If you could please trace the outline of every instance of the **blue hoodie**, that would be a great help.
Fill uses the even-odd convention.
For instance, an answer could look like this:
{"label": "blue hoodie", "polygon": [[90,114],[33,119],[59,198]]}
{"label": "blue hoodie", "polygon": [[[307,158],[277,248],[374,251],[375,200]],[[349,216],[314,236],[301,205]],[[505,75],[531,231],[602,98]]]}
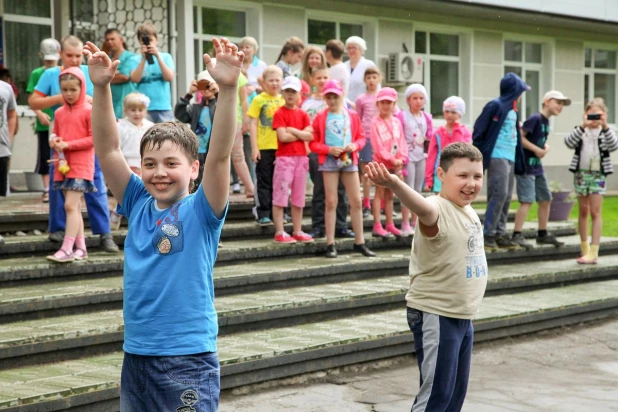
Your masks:
{"label": "blue hoodie", "polygon": [[500,96],[486,104],[482,112],[475,122],[473,132],[473,145],[477,147],[481,152],[483,156],[483,166],[484,170],[488,168],[493,150],[506,117],[510,110],[515,110],[517,117],[516,123],[517,143],[516,149],[517,153],[515,169],[515,173],[520,174],[524,173],[525,169],[523,150],[519,125],[519,114],[516,109],[516,102],[523,92],[529,90],[529,86],[515,73],[510,72],[503,77],[500,83]]}

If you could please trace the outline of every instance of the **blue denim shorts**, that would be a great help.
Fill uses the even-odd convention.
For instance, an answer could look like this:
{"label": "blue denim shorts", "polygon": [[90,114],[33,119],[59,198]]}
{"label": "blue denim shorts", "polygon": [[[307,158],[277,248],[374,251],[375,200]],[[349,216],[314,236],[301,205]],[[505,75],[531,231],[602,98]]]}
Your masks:
{"label": "blue denim shorts", "polygon": [[148,119],[154,123],[171,122],[176,121],[172,110],[149,110],[147,114]]}
{"label": "blue denim shorts", "polygon": [[220,370],[217,352],[209,352],[192,355],[174,356],[145,356],[130,354],[125,352],[121,374],[120,399],[120,408],[122,412],[167,411],[190,412],[213,412],[218,411],[220,386]]}
{"label": "blue denim shorts", "polygon": [[53,183],[53,190],[62,190],[77,191],[86,193],[93,192],[97,192],[97,188],[92,181],[83,179],[75,178],[66,178],[62,181]]}
{"label": "blue denim shorts", "polygon": [[327,155],[324,163],[319,166],[318,170],[324,172],[358,172],[358,166],[353,163],[348,166],[342,167],[338,164],[338,159],[331,155]]}
{"label": "blue denim shorts", "polygon": [[516,189],[519,202],[524,203],[530,203],[546,201],[551,201],[552,197],[546,177],[542,175],[537,176],[533,175],[516,175]]}

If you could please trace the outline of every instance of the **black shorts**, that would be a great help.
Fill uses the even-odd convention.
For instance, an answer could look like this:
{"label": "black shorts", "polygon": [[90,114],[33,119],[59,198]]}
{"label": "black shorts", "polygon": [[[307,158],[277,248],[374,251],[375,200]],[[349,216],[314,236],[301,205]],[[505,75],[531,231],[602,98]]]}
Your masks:
{"label": "black shorts", "polygon": [[9,188],[9,167],[10,155],[5,157],[0,157],[0,196],[4,196],[4,197],[8,196]]}
{"label": "black shorts", "polygon": [[36,167],[34,172],[40,175],[49,175],[49,165],[48,160],[50,159],[49,132],[47,131],[37,131],[38,141],[38,154]]}

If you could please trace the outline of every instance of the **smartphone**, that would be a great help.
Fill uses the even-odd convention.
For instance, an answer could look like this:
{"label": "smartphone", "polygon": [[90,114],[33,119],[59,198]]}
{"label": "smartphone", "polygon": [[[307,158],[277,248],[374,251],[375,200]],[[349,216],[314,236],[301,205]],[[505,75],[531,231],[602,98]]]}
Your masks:
{"label": "smartphone", "polygon": [[601,114],[595,113],[597,114],[588,114],[587,116],[587,120],[600,120],[601,118]]}

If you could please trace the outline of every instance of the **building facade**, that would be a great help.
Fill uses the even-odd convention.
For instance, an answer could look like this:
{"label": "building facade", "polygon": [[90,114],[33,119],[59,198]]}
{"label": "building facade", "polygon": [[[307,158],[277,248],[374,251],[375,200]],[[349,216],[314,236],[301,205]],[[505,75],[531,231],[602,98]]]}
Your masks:
{"label": "building facade", "polygon": [[[374,61],[384,70],[390,53],[405,53],[424,62],[420,79],[427,87],[430,97],[429,109],[440,121],[442,100],[451,95],[459,95],[467,102],[467,112],[463,122],[471,125],[486,103],[499,95],[499,81],[506,71],[517,72],[532,88],[521,101],[520,114],[524,118],[541,108],[543,94],[550,89],[560,90],[574,101],[552,124],[550,140],[551,151],[544,160],[550,179],[561,181],[571,188],[571,175],[566,171],[572,154],[562,143],[562,138],[582,122],[584,103],[594,97],[603,97],[609,108],[608,119],[615,129],[618,122],[617,89],[618,65],[618,0],[523,0],[509,3],[499,0],[283,0],[279,1],[151,0],[98,1],[82,0],[32,0],[16,2],[5,0],[1,10],[4,63],[13,70],[18,86],[23,84],[23,74],[37,66],[38,39],[48,36],[60,37],[72,31],[101,44],[103,32],[109,27],[118,27],[129,41],[129,48],[135,50],[135,27],[144,21],[154,21],[164,38],[163,48],[174,55],[178,69],[175,93],[183,95],[190,81],[204,67],[200,56],[211,48],[211,37],[225,36],[236,42],[246,34],[255,37],[260,45],[259,56],[268,63],[274,63],[286,38],[297,35],[308,44],[322,45],[331,38],[345,39],[352,34],[362,36],[368,43],[366,57]],[[22,105],[21,130],[15,142],[15,170],[33,170],[35,161],[31,158],[33,138],[28,126],[32,122],[31,113]],[[618,189],[618,178],[611,177],[610,188]],[[393,85],[403,92],[405,84],[397,80]],[[39,5],[34,17],[31,10],[34,3]],[[614,154],[614,163],[618,165],[618,154]]]}

